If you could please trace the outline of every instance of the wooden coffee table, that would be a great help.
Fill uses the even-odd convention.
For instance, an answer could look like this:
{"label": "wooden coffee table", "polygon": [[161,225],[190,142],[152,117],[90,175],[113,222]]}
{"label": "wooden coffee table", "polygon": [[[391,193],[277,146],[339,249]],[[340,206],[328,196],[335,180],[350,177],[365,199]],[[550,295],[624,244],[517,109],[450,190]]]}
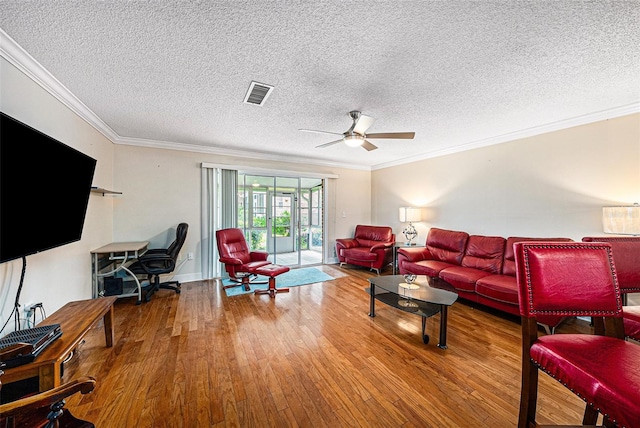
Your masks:
{"label": "wooden coffee table", "polygon": [[60,385],[61,381],[62,368],[64,360],[73,352],[93,326],[102,320],[104,325],[106,347],[112,347],[114,342],[113,318],[114,314],[113,305],[117,298],[116,296],[78,301],[68,303],[41,322],[37,326],[60,324],[63,334],[40,353],[33,362],[4,370],[2,381],[4,385],[30,378],[38,378],[38,388],[40,392],[51,389]]}
{"label": "wooden coffee table", "polygon": [[428,345],[429,337],[425,332],[427,319],[441,312],[439,342],[437,346],[442,349],[446,349],[447,317],[448,308],[456,301],[458,296],[455,292],[440,288],[432,287],[431,279],[425,276],[417,276],[413,284],[409,287],[402,274],[369,278],[370,287],[364,289],[370,294],[370,309],[369,316],[375,317],[375,301],[377,300],[390,306],[409,313],[422,316],[422,338],[424,343]]}

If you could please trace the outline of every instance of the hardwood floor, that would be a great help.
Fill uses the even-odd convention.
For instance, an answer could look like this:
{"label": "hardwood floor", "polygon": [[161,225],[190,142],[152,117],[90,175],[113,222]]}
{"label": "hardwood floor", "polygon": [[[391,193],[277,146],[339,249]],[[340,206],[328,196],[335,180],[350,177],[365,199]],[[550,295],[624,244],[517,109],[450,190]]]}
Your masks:
{"label": "hardwood floor", "polygon": [[[93,375],[98,383],[92,395],[70,397],[66,404],[77,417],[86,418],[100,427],[200,427],[223,426],[256,427],[400,427],[515,427],[520,395],[520,326],[517,317],[501,316],[459,301],[449,309],[448,350],[437,349],[439,314],[427,321],[427,333],[433,338],[429,345],[422,344],[420,318],[378,303],[375,318],[368,317],[369,296],[363,291],[372,272],[354,267],[322,266],[323,270],[336,280],[296,287],[275,297],[247,295],[228,298],[215,281],[183,283],[181,295],[163,289],[148,303],[136,306],[133,299],[120,299],[115,306],[115,347],[105,348],[102,326],[94,327],[72,360],[65,365],[65,381],[81,375]],[[551,378],[541,374],[539,418],[542,423],[579,423],[584,409],[583,402]],[[589,329],[587,322],[574,319],[559,326],[558,333]]]}

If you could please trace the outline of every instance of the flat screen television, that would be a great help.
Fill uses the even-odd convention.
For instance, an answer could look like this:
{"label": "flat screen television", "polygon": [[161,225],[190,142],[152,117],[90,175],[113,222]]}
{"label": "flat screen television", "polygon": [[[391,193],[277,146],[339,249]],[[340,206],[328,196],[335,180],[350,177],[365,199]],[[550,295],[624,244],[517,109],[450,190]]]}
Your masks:
{"label": "flat screen television", "polygon": [[81,239],[96,164],[96,160],[29,126],[1,112],[0,132],[0,264],[9,261],[67,244]]}

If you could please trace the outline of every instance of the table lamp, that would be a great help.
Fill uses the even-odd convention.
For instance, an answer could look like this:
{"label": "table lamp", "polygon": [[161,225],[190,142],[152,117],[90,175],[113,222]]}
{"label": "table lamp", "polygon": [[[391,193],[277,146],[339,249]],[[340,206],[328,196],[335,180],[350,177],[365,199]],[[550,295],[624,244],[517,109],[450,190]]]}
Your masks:
{"label": "table lamp", "polygon": [[603,211],[602,220],[604,233],[630,235],[640,235],[640,205],[636,203],[630,206],[613,206],[603,207]]}
{"label": "table lamp", "polygon": [[406,243],[408,245],[414,245],[411,241],[417,236],[417,232],[415,228],[411,223],[421,221],[421,208],[415,207],[399,207],[399,220],[403,223],[407,222],[410,224],[404,228],[402,232],[407,240]]}

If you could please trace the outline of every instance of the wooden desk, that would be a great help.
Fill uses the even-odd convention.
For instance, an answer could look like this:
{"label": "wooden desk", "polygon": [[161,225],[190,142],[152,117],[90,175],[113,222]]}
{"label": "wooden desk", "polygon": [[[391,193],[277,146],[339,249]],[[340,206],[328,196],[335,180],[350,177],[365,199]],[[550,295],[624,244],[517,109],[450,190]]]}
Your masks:
{"label": "wooden desk", "polygon": [[2,383],[7,384],[26,379],[37,377],[39,381],[39,391],[45,391],[60,385],[62,364],[69,354],[77,347],[88,332],[101,318],[104,322],[104,330],[107,347],[112,347],[114,342],[113,317],[113,305],[117,297],[112,296],[101,298],[70,302],[37,325],[61,324],[62,335],[41,352],[35,360],[21,366],[5,369]]}
{"label": "wooden desk", "polygon": [[142,294],[142,290],[141,285],[137,277],[126,267],[147,251],[149,242],[147,241],[140,241],[138,242],[120,242],[112,243],[91,251],[92,265],[92,275],[93,297],[95,298],[104,296],[104,287],[101,288],[100,279],[115,274],[122,269],[134,280],[135,287],[124,292],[117,297],[126,297],[137,296],[137,304],[141,304]]}

